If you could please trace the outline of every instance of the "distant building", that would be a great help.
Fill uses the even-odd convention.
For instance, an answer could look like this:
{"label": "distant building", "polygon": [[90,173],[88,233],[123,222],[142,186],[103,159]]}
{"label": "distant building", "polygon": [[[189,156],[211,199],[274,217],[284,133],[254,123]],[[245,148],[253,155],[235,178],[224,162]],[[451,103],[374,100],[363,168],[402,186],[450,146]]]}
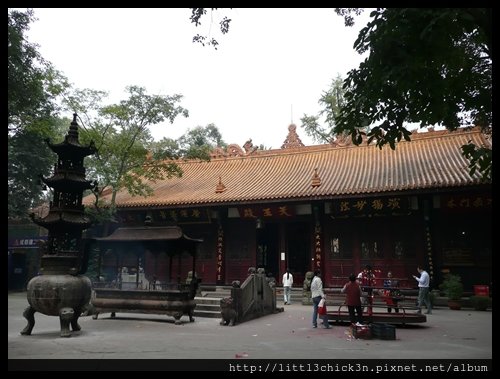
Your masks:
{"label": "distant building", "polygon": [[[47,240],[47,230],[38,226],[30,221],[13,220],[9,220],[8,225],[8,290],[24,290],[29,280],[33,277],[37,275],[40,267],[40,244]],[[40,216],[48,212],[48,204],[34,209],[35,213]]]}

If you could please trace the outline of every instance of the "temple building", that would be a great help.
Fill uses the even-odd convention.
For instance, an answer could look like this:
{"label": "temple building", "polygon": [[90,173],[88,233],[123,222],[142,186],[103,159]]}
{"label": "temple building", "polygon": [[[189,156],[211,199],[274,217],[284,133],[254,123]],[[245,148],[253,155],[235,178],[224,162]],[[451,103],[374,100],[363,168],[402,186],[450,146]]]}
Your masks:
{"label": "temple building", "polygon": [[[279,281],[287,266],[295,277],[294,286],[301,286],[306,272],[320,267],[326,288],[342,285],[350,273],[359,273],[367,263],[383,278],[389,269],[396,278],[408,278],[409,286],[417,286],[412,277],[418,265],[427,267],[433,280],[439,283],[443,272],[447,270],[460,274],[467,291],[475,284],[491,284],[492,201],[491,182],[482,181],[478,172],[470,176],[467,161],[462,155],[460,147],[470,141],[480,146],[491,146],[491,140],[477,129],[460,129],[454,132],[432,131],[412,134],[412,142],[400,141],[394,151],[387,147],[380,149],[373,144],[356,146],[346,139],[323,145],[304,146],[292,123],[281,149],[256,150],[249,141],[241,149],[237,144],[215,150],[210,161],[178,161],[183,177],[148,183],[154,191],[150,197],[132,196],[122,189],[116,197],[119,223],[114,228],[150,225],[155,227],[177,225],[190,237],[203,240],[196,257],[196,274],[204,285],[228,285],[235,280],[244,280],[249,267],[262,267]],[[191,258],[188,254],[172,261],[165,252],[136,249],[132,242],[129,249],[101,252],[101,275],[110,280],[125,267],[129,273],[140,269],[148,280],[169,281],[169,272],[181,272],[184,279],[191,269]],[[101,198],[106,201],[112,196],[109,192]]]}

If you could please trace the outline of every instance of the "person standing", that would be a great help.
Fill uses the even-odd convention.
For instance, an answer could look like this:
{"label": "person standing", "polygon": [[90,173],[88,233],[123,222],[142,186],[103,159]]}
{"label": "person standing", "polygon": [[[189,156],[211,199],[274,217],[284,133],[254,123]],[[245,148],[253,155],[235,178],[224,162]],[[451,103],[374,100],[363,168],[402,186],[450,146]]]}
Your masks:
{"label": "person standing", "polygon": [[[341,291],[341,292],[346,294],[346,304],[348,308],[349,315],[351,324],[353,324],[357,321],[359,325],[362,324],[362,318],[361,293],[361,289],[356,279],[356,276],[352,273],[349,277],[349,282],[345,284]],[[355,311],[357,316],[357,320],[355,316]]]}
{"label": "person standing", "polygon": [[291,290],[293,283],[293,276],[290,272],[288,267],[285,274],[283,275],[282,282],[284,293],[284,304],[286,305],[290,305],[291,303]]}
{"label": "person standing", "polygon": [[[322,298],[323,299],[327,299],[323,291],[323,285],[322,281],[320,277],[321,273],[319,269],[314,272],[314,276],[311,283],[311,296],[313,303],[313,318],[312,322],[313,324],[313,328],[317,328],[318,306]],[[323,327],[327,329],[331,327],[328,322],[328,317],[326,313],[323,317]]]}
{"label": "person standing", "polygon": [[388,304],[387,310],[390,314],[392,310],[393,305],[396,313],[399,312],[397,295],[399,291],[397,288],[399,284],[398,280],[392,279],[392,272],[388,271],[387,275],[387,279],[384,280],[384,295],[386,302],[387,306]]}
{"label": "person standing", "polygon": [[367,305],[368,313],[371,317],[373,310],[373,287],[376,286],[376,279],[374,274],[370,265],[366,265],[363,271],[358,274],[358,281],[361,286],[362,293],[363,297],[363,303]]}
{"label": "person standing", "polygon": [[430,278],[429,274],[420,266],[416,267],[420,275],[420,277],[413,275],[413,277],[417,280],[419,289],[418,302],[417,306],[418,308],[416,313],[421,314],[421,308],[424,302],[427,308],[426,314],[432,314],[432,306],[431,306],[429,290]]}

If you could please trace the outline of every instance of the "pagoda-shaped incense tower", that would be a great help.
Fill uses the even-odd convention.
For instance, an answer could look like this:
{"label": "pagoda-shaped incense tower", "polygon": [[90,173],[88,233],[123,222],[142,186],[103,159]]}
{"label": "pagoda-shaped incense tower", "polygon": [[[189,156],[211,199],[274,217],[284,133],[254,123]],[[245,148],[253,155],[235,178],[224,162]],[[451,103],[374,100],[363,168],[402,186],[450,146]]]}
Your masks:
{"label": "pagoda-shaped incense tower", "polygon": [[31,215],[33,221],[37,224],[48,229],[48,240],[41,258],[40,276],[35,277],[28,283],[27,292],[27,298],[30,305],[24,312],[24,317],[28,320],[28,324],[20,333],[24,335],[30,335],[35,324],[34,315],[36,311],[48,315],[60,317],[61,331],[61,337],[67,337],[71,336],[69,324],[74,332],[80,329],[78,319],[84,306],[89,303],[91,292],[91,282],[87,277],[82,275],[86,270],[88,258],[85,253],[82,238],[82,231],[91,225],[90,220],[85,216],[82,201],[83,190],[91,189],[97,184],[85,179],[85,169],[83,165],[84,158],[89,155],[94,154],[96,150],[92,141],[89,146],[81,146],[78,139],[78,126],[75,115],[63,143],[53,144],[47,139],[48,146],[59,156],[53,174],[50,178],[42,178],[43,182],[53,189],[54,196],[50,204],[49,214],[42,218],[37,218]]}

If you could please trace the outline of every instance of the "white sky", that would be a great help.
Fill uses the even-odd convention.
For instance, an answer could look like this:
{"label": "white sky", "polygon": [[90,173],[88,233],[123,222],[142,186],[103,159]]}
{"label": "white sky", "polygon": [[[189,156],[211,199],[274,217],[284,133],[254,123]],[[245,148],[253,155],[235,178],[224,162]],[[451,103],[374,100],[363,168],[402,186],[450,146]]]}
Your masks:
{"label": "white sky", "polygon": [[[29,40],[40,45],[39,50],[43,57],[52,62],[77,88],[88,88],[110,92],[107,103],[116,102],[126,97],[124,90],[127,85],[144,86],[149,94],[171,95],[177,93],[184,96],[180,104],[189,110],[190,118],[178,117],[172,125],[168,123],[150,127],[155,140],[165,136],[178,139],[187,129],[214,123],[219,129],[225,142],[242,144],[251,137],[254,145],[264,144],[268,147],[279,148],[285,140],[291,120],[298,126],[304,113],[315,114],[321,109],[317,101],[339,72],[343,78],[350,69],[357,68],[363,58],[352,49],[360,27],[365,26],[368,20],[369,9],[357,18],[354,27],[344,27],[344,20],[331,9],[223,9],[215,12],[211,33],[219,42],[218,50],[192,42],[193,35],[208,35],[210,24],[210,10],[197,28],[190,21],[191,10],[186,8],[163,9],[73,9],[34,8],[38,21],[32,23],[28,36]],[[224,14],[232,19],[228,35],[222,35],[218,29],[218,21]],[[306,146],[313,143],[302,128],[298,127],[297,132]]]}

